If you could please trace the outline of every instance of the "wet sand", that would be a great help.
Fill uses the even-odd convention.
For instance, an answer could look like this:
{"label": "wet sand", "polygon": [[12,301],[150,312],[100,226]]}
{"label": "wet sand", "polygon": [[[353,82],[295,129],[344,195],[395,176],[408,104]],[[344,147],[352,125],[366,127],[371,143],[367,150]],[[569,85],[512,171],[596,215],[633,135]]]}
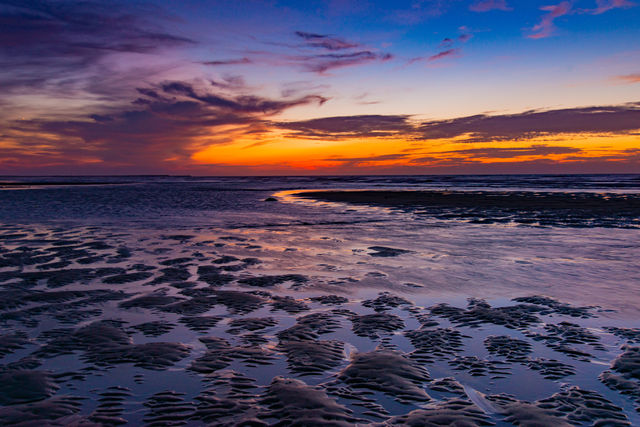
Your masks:
{"label": "wet sand", "polygon": [[0,248],[0,424],[30,426],[199,425],[398,425],[523,426],[546,425],[640,425],[640,237],[637,194],[474,191],[298,191],[277,180],[271,189],[224,188],[219,182],[166,184],[154,182],[125,186],[50,188],[2,192]]}
{"label": "wet sand", "polygon": [[396,282],[392,271],[426,261],[424,247],[395,247],[383,239],[376,245],[338,238],[343,226],[324,227],[300,241],[301,228],[284,233],[280,230],[226,230],[198,227],[136,229],[99,226],[35,226],[8,225],[0,227],[0,417],[5,425],[405,425],[637,425],[640,420],[640,329],[632,317],[620,316],[609,307],[579,304],[525,291],[507,298],[462,298],[431,290],[428,276],[412,282]]}
{"label": "wet sand", "polygon": [[551,226],[590,227],[640,227],[640,194],[630,194],[587,192],[501,191],[414,191],[370,190],[332,191],[308,191],[292,194],[296,197],[315,200],[404,209],[443,219],[462,219],[480,223],[501,223],[510,222]]}

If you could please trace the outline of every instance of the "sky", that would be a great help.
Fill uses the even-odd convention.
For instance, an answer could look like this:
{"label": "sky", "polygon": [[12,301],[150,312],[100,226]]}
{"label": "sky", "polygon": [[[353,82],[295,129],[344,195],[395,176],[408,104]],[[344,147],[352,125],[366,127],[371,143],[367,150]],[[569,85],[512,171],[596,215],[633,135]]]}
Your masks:
{"label": "sky", "polygon": [[100,175],[125,174],[254,175],[584,173],[640,173],[640,4],[630,0],[395,0],[221,1],[187,0],[124,1],[0,0],[0,175]]}

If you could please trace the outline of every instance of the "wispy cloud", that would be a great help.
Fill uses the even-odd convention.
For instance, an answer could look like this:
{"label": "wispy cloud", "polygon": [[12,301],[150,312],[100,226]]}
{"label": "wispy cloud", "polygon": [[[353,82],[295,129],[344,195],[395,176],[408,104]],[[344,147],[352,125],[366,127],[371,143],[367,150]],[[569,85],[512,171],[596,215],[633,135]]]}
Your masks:
{"label": "wispy cloud", "polygon": [[630,1],[626,0],[596,0],[597,8],[587,11],[595,15],[601,14],[613,9],[620,8],[629,8],[635,6],[636,4]]}
{"label": "wispy cloud", "polygon": [[574,147],[558,146],[552,146],[540,144],[524,147],[489,147],[457,150],[440,152],[444,154],[454,154],[462,156],[466,158],[475,159],[481,158],[504,159],[531,156],[544,156],[566,154],[574,154],[582,152],[582,149]]}
{"label": "wispy cloud", "polygon": [[460,53],[460,49],[459,49],[451,48],[453,49],[448,49],[437,53],[433,55],[428,58],[428,61],[434,61],[442,59],[447,57],[451,57],[456,56]]}
{"label": "wispy cloud", "polygon": [[469,6],[469,10],[476,12],[487,12],[493,10],[511,11],[512,9],[507,4],[506,0],[482,0],[476,2]]}
{"label": "wispy cloud", "polygon": [[202,61],[201,63],[205,65],[214,66],[222,66],[237,65],[250,64],[253,62],[248,58],[244,57],[242,58],[222,60]]}
{"label": "wispy cloud", "polygon": [[628,0],[596,0],[596,7],[591,9],[580,8],[576,9],[573,8],[573,2],[569,1],[564,1],[555,5],[541,7],[540,10],[547,12],[542,17],[540,22],[531,29],[532,33],[526,37],[536,39],[546,38],[552,36],[556,29],[554,22],[557,18],[568,15],[575,14],[584,14],[599,15],[614,9],[634,7],[636,4]]}
{"label": "wispy cloud", "polygon": [[312,47],[335,51],[340,50],[351,49],[359,47],[358,43],[349,42],[339,38],[327,35],[311,33],[296,30],[295,35],[304,40],[307,47]]}
{"label": "wispy cloud", "polygon": [[633,73],[635,74],[631,74],[616,76],[616,78],[615,79],[620,82],[631,84],[636,83],[640,83],[640,73]]}
{"label": "wispy cloud", "polygon": [[559,4],[541,7],[540,10],[548,12],[543,15],[540,22],[532,28],[532,33],[526,37],[533,39],[539,39],[549,37],[554,33],[555,29],[554,20],[558,18],[566,15],[571,12],[572,6],[569,1],[564,1]]}

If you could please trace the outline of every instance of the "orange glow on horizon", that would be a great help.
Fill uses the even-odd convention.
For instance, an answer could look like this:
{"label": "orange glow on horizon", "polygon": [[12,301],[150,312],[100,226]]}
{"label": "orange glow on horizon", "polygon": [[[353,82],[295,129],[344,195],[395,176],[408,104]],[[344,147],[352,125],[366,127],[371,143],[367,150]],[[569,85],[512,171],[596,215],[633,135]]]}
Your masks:
{"label": "orange glow on horizon", "polygon": [[294,170],[320,170],[343,166],[353,168],[356,174],[358,168],[374,167],[436,165],[445,162],[450,163],[471,161],[482,164],[536,161],[541,159],[562,163],[594,159],[614,162],[626,160],[629,156],[638,155],[633,151],[640,147],[640,134],[617,135],[599,134],[563,134],[520,140],[475,142],[465,142],[465,138],[432,140],[417,140],[404,137],[382,137],[330,139],[326,140],[292,137],[278,129],[259,136],[243,135],[228,143],[211,145],[199,144],[202,148],[191,154],[191,160],[197,165],[218,165],[263,168],[274,166]]}

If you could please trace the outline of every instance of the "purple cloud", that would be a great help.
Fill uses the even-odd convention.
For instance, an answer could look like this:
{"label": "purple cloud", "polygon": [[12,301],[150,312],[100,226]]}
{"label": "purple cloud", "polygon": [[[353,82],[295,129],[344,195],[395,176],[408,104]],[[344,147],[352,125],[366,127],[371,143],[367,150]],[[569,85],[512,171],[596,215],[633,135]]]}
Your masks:
{"label": "purple cloud", "polygon": [[472,4],[469,8],[470,10],[476,12],[487,12],[493,10],[512,11],[510,10],[514,10],[508,6],[505,0],[482,0]]}
{"label": "purple cloud", "polygon": [[620,8],[629,8],[635,6],[635,3],[627,0],[596,0],[597,6],[595,9],[588,11],[595,15],[601,14],[613,9]]}
{"label": "purple cloud", "polygon": [[408,116],[402,115],[357,115],[355,116],[348,116],[328,117],[302,121],[276,123],[277,127],[293,131],[289,136],[308,138],[324,138],[367,137],[384,137],[396,135],[404,135],[413,131],[413,127],[408,121]]}
{"label": "purple cloud", "polygon": [[532,28],[533,33],[527,36],[528,38],[537,39],[545,38],[551,36],[555,30],[554,20],[571,12],[572,4],[568,1],[564,1],[556,5],[546,6],[540,8],[540,10],[548,12],[542,17],[540,22]]}
{"label": "purple cloud", "polygon": [[545,111],[531,111],[519,114],[488,116],[490,115],[479,115],[463,117],[447,120],[425,122],[418,128],[422,138],[431,139],[465,137],[466,142],[482,142],[533,138],[544,135],[567,133],[626,133],[640,128],[640,102],[615,106],[577,108]]}
{"label": "purple cloud", "polygon": [[573,154],[582,152],[580,148],[558,146],[538,145],[532,145],[528,147],[491,147],[468,149],[450,151],[442,152],[445,154],[455,154],[462,155],[469,158],[512,158],[526,156],[547,156],[553,154]]}
{"label": "purple cloud", "polygon": [[[97,1],[59,1],[51,2],[32,0],[4,1],[0,11],[0,20],[2,27],[0,34],[0,80],[5,91],[36,90],[47,85],[60,84],[60,76],[72,77],[84,73],[108,55],[127,53],[150,53],[166,48],[194,44],[194,40],[164,31],[160,26],[149,19],[151,7],[143,4],[117,1],[108,4]],[[97,78],[103,81],[109,76],[105,75]]]}
{"label": "purple cloud", "polygon": [[397,136],[412,140],[450,139],[457,138],[464,142],[483,142],[524,140],[542,136],[569,133],[594,133],[627,134],[640,129],[640,102],[613,106],[602,106],[564,109],[544,111],[529,111],[517,114],[495,115],[487,115],[483,114],[443,120],[418,122],[410,121],[410,115],[365,115],[329,117],[303,121],[276,123],[277,127],[293,131],[289,136],[307,138],[334,139],[357,137],[382,137]]}
{"label": "purple cloud", "polygon": [[293,99],[271,99],[254,95],[226,96],[196,88],[190,82],[170,81],[153,88],[139,88],[138,92],[142,97],[134,102],[135,107],[111,108],[104,112],[90,114],[87,118],[69,119],[39,119],[14,121],[7,124],[4,137],[17,143],[15,147],[0,148],[0,164],[6,163],[6,159],[11,159],[12,164],[27,159],[30,165],[65,164],[70,165],[88,158],[97,164],[106,164],[114,170],[121,168],[138,168],[148,164],[157,170],[177,165],[191,163],[190,155],[205,145],[232,141],[234,135],[260,133],[269,129],[268,117],[297,106],[323,103],[327,99],[319,95],[308,95]]}
{"label": "purple cloud", "polygon": [[442,59],[447,57],[456,56],[459,54],[460,50],[461,49],[453,48],[452,49],[448,49],[440,52],[431,56],[426,60],[431,61],[429,62],[434,61]]}
{"label": "purple cloud", "polygon": [[359,44],[350,42],[337,38],[326,35],[311,33],[296,30],[295,35],[303,39],[306,47],[320,48],[332,51],[351,49],[359,47]]}
{"label": "purple cloud", "polygon": [[351,66],[364,64],[376,61],[387,61],[392,59],[392,55],[387,53],[382,54],[366,50],[348,53],[340,53],[316,55],[299,57],[300,63],[303,69],[320,74],[324,74],[333,69]]}
{"label": "purple cloud", "polygon": [[237,59],[219,60],[205,61],[201,62],[202,64],[212,66],[220,66],[237,65],[250,64],[253,62],[248,58],[244,57]]}

